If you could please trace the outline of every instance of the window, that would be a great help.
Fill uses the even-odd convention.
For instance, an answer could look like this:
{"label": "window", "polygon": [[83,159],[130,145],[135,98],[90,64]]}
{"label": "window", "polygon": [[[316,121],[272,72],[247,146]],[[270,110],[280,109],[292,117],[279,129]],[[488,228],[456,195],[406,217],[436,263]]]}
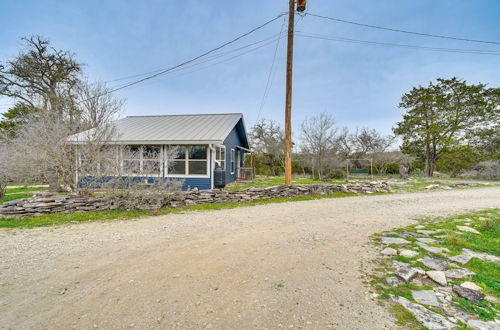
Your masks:
{"label": "window", "polygon": [[122,151],[123,167],[124,174],[151,175],[157,176],[161,175],[161,146],[156,146],[152,145],[150,146],[128,146]]}
{"label": "window", "polygon": [[169,154],[171,159],[168,163],[168,174],[173,175],[207,175],[207,151],[208,149],[206,145],[199,145],[183,146],[175,145],[169,147]]}
{"label": "window", "polygon": [[189,153],[188,168],[188,175],[207,175],[207,146],[201,145],[203,146],[188,146]]}
{"label": "window", "polygon": [[[186,175],[186,146],[174,145],[169,147],[168,153],[169,157],[168,166],[168,174],[173,174]],[[170,162],[170,158],[172,159]]]}
{"label": "window", "polygon": [[142,164],[141,173],[149,175],[157,175],[161,173],[160,159],[161,153],[161,146],[142,146]]}
{"label": "window", "polygon": [[122,155],[123,159],[123,169],[125,173],[130,174],[140,174],[140,170],[141,146],[127,146],[123,151]]}
{"label": "window", "polygon": [[216,154],[215,156],[216,164],[225,170],[226,168],[226,150],[225,146],[217,146],[216,149]]}
{"label": "window", "polygon": [[235,170],[235,151],[236,150],[232,149],[231,148],[230,161],[231,174],[234,174]]}

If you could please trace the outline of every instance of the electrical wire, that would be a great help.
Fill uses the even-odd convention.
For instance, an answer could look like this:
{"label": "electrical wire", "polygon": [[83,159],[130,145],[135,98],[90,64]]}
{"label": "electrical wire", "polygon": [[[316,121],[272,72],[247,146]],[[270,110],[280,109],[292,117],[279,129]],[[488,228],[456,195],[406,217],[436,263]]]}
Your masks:
{"label": "electrical wire", "polygon": [[[234,60],[240,57],[272,44],[278,40],[283,38],[286,36],[282,36],[259,46],[223,60],[193,70],[186,72],[182,72],[188,69],[210,61],[201,62],[198,64],[185,67],[169,72],[174,73],[181,72],[181,74],[175,75],[169,75],[163,77],[168,78],[184,76],[190,74],[209,68],[220,64],[229,62]],[[158,82],[162,81],[161,78],[158,80],[153,81]]]}
{"label": "electrical wire", "polygon": [[[272,78],[274,77],[275,69],[275,64],[281,38],[276,41],[276,46],[274,52],[272,61],[269,73],[267,79],[265,88],[264,92],[259,108],[257,119],[256,121],[258,122],[260,118],[263,109],[268,97],[272,83]],[[281,27],[280,34],[279,32],[280,37],[282,36],[286,21],[284,21]]]}
{"label": "electrical wire", "polygon": [[[207,56],[203,58],[203,61],[196,61],[193,63],[204,63],[217,58],[225,56],[225,55],[233,53],[267,41],[273,39],[273,43],[279,35],[278,33],[267,38],[258,41],[253,43],[248,44],[238,48],[233,49],[223,53],[219,53],[214,55]],[[109,83],[117,81],[125,80],[139,77],[155,73],[164,70],[163,66],[162,68],[139,74],[113,79],[114,80],[105,81],[105,83]]]}
{"label": "electrical wire", "polygon": [[235,38],[199,55],[192,58],[181,63],[165,69],[161,71],[138,80],[125,84],[122,86],[111,89],[110,90],[90,98],[86,100],[80,102],[84,102],[90,99],[100,97],[117,91],[140,83],[157,77],[194,62],[229,45],[234,43],[243,38],[261,29],[275,21],[281,17],[287,14],[286,12],[280,14],[274,18],[256,27],[245,33],[240,35]]}
{"label": "electrical wire", "polygon": [[405,48],[420,49],[434,51],[446,52],[457,53],[474,54],[485,55],[493,55],[497,56],[500,55],[500,51],[481,50],[473,49],[464,49],[446,48],[412,45],[371,41],[346,38],[334,36],[306,33],[297,31],[296,35],[300,37],[313,38],[318,39],[335,41],[351,43],[364,44],[378,45],[382,46],[399,47]]}
{"label": "electrical wire", "polygon": [[489,44],[500,45],[500,42],[474,39],[470,39],[443,35],[418,32],[404,30],[379,26],[362,23],[346,20],[338,18],[321,15],[307,12],[306,15],[320,18],[338,22],[360,26],[365,27],[396,32],[409,34],[429,37],[446,39],[462,41]]}

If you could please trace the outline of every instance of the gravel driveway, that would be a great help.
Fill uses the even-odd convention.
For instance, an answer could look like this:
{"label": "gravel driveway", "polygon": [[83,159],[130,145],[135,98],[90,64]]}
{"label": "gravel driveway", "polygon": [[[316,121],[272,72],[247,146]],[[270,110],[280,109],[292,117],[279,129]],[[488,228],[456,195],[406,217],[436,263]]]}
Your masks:
{"label": "gravel driveway", "polygon": [[500,207],[500,187],[344,198],[265,205],[215,211],[185,213],[146,218],[133,221],[120,221],[23,230],[0,230],[0,328],[24,329],[113,328],[232,329],[321,328],[350,329],[373,329],[394,328],[389,314],[367,295],[361,270],[369,267],[375,252],[369,244],[369,235],[396,227],[410,225],[415,218],[455,214],[479,208]]}

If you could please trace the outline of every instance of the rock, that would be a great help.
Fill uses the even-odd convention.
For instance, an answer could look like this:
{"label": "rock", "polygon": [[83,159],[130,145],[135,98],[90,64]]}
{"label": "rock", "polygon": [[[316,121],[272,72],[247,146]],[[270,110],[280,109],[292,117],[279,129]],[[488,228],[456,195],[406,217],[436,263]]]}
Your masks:
{"label": "rock", "polygon": [[394,287],[404,283],[404,281],[403,281],[397,277],[396,276],[392,276],[385,279],[385,280],[390,286]]}
{"label": "rock", "polygon": [[454,262],[459,263],[463,265],[465,265],[471,258],[472,260],[472,256],[468,255],[457,255],[455,256],[449,257],[448,259]]}
{"label": "rock", "polygon": [[461,287],[477,291],[481,291],[482,289],[481,287],[472,282],[469,282],[467,281],[460,284]]}
{"label": "rock", "polygon": [[405,245],[411,243],[407,240],[402,238],[386,237],[381,238],[382,242],[383,243],[387,245],[393,244],[400,245]]}
{"label": "rock", "polygon": [[439,231],[431,230],[417,230],[417,232],[425,235],[428,235],[437,233]]}
{"label": "rock", "polygon": [[396,276],[397,276],[406,282],[408,282],[415,277],[418,273],[414,268],[408,267],[403,267],[401,268],[400,268],[395,272]]}
{"label": "rock", "polygon": [[494,256],[495,255],[490,255],[486,253],[477,252],[464,248],[462,249],[462,253],[468,256],[475,257],[485,261],[488,261],[496,263],[500,263],[500,257]]}
{"label": "rock", "polygon": [[459,296],[467,300],[475,303],[479,303],[485,296],[484,294],[478,291],[466,288],[459,286],[454,286],[453,288],[453,292],[457,294]]}
{"label": "rock", "polygon": [[445,248],[433,247],[421,242],[417,242],[416,244],[420,247],[428,252],[433,253],[438,253],[449,252],[449,250]]}
{"label": "rock", "polygon": [[413,303],[407,299],[403,297],[395,296],[391,296],[391,299],[402,306],[408,311],[415,316],[418,322],[428,329],[433,330],[457,329],[457,326],[451,322],[441,315],[433,312],[420,305]]}
{"label": "rock", "polygon": [[412,293],[412,297],[419,303],[435,307],[439,307],[440,305],[437,299],[435,292],[432,290],[413,290]]}
{"label": "rock", "polygon": [[471,319],[467,321],[467,325],[471,328],[475,330],[499,330],[500,328],[500,324],[497,322],[489,322]]}
{"label": "rock", "polygon": [[404,249],[399,252],[399,255],[408,258],[413,258],[420,254],[419,253],[415,251],[407,249]]}
{"label": "rock", "polygon": [[403,262],[395,260],[393,260],[393,263],[392,261],[394,268],[395,268],[410,267],[410,264],[408,263]]}
{"label": "rock", "polygon": [[397,255],[397,250],[396,250],[392,248],[388,247],[381,251],[382,254],[388,256],[392,256]]}
{"label": "rock", "polygon": [[429,271],[425,273],[429,278],[438,284],[442,286],[446,286],[447,284],[447,280],[444,272],[442,271]]}
{"label": "rock", "polygon": [[427,186],[423,189],[429,189],[427,190],[434,189],[438,189],[440,187],[439,184],[432,184]]}
{"label": "rock", "polygon": [[422,229],[426,227],[422,225],[418,225],[414,227],[417,229]]}
{"label": "rock", "polygon": [[424,243],[437,243],[438,241],[434,239],[425,237],[421,238],[417,238],[417,241]]}
{"label": "rock", "polygon": [[497,298],[493,296],[486,296],[484,299],[490,302],[495,304],[496,303],[499,301],[498,298]]}
{"label": "rock", "polygon": [[473,276],[475,273],[468,270],[462,269],[450,269],[445,271],[445,274],[447,278],[458,279],[467,278]]}
{"label": "rock", "polygon": [[448,265],[448,262],[444,259],[433,258],[427,257],[423,257],[425,258],[418,259],[418,261],[422,262],[425,266],[434,270],[438,270],[441,271],[447,269]]}
{"label": "rock", "polygon": [[465,226],[456,226],[457,229],[461,231],[477,234],[481,234],[480,232],[475,229],[471,227]]}

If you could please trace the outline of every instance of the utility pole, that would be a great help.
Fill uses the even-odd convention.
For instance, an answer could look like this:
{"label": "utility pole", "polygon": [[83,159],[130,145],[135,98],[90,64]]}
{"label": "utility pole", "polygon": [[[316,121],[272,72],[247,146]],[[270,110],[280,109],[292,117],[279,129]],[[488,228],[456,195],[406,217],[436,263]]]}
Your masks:
{"label": "utility pole", "polygon": [[[291,117],[292,95],[292,82],[293,60],[294,25],[295,7],[295,0],[289,0],[289,16],[288,33],[287,54],[286,77],[286,93],[285,116],[285,136],[284,143],[285,177],[285,184],[291,184],[292,174],[291,152],[292,148],[291,131]],[[306,4],[306,0],[297,0],[297,10],[301,12],[305,10]]]}

